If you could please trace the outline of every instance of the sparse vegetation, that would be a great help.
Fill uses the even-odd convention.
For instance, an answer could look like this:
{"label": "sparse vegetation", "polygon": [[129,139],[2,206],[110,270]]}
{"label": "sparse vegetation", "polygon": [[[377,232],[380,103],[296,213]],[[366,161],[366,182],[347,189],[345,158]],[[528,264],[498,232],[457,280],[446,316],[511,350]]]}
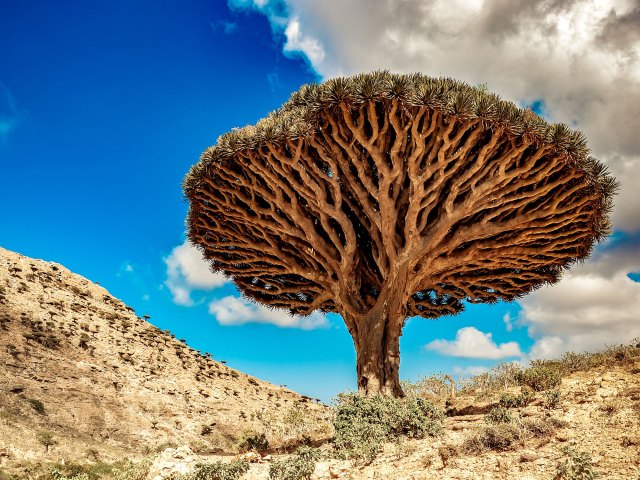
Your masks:
{"label": "sparse vegetation", "polygon": [[557,473],[555,478],[558,480],[592,480],[600,477],[599,473],[594,470],[593,467],[590,455],[588,453],[577,451],[570,447],[565,447],[562,451],[565,457],[563,461],[557,464]]}
{"label": "sparse vegetation", "polygon": [[152,463],[152,458],[145,458],[138,462],[128,461],[123,467],[113,469],[114,480],[146,480],[150,468]]}
{"label": "sparse vegetation", "polygon": [[249,470],[249,465],[246,461],[240,460],[229,462],[220,461],[209,463],[201,463],[197,464],[193,472],[175,477],[174,480],[237,480]]}
{"label": "sparse vegetation", "polygon": [[270,480],[309,480],[315,469],[315,463],[320,458],[319,450],[305,446],[298,448],[295,454],[282,459],[274,461],[270,466],[269,473]]}
{"label": "sparse vegetation", "polygon": [[486,417],[487,424],[475,434],[466,439],[461,449],[464,453],[473,454],[481,454],[489,450],[498,451],[509,451],[519,445],[523,445],[528,438],[540,438],[548,436],[560,426],[552,417],[546,417],[542,419],[524,419],[511,416],[505,408],[506,415],[497,413]]}
{"label": "sparse vegetation", "polygon": [[65,475],[60,472],[57,468],[53,468],[51,471],[52,476],[54,480],[89,480],[89,476],[85,473],[79,473],[74,475],[68,476]]}

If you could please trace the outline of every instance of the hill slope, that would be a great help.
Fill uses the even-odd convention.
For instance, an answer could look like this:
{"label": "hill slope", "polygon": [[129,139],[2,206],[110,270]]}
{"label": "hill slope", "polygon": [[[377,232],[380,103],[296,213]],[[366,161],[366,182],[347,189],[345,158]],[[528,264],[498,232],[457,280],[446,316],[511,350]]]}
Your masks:
{"label": "hill slope", "polygon": [[[330,424],[326,421],[328,409],[308,398],[241,373],[205,356],[135,315],[134,311],[103,288],[57,264],[32,259],[0,248],[0,464],[14,460],[37,460],[43,457],[76,460],[95,458],[109,460],[131,454],[153,452],[167,443],[187,444],[202,452],[233,451],[246,433],[265,433],[273,447],[294,443],[304,435],[319,440],[330,435]],[[57,442],[46,453],[47,433]]]}

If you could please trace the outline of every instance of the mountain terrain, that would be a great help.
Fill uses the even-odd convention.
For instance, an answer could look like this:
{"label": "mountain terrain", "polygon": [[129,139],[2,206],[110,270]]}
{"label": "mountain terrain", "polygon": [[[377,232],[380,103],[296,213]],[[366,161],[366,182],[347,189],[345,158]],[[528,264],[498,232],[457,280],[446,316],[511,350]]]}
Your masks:
{"label": "mountain terrain", "polygon": [[0,248],[0,467],[20,462],[37,462],[47,460],[82,461],[107,461],[130,456],[149,454],[172,445],[187,445],[199,452],[234,452],[247,437],[266,436],[272,448],[287,448],[307,438],[317,442],[331,437],[330,410],[318,401],[240,372],[190,347],[169,332],[158,329],[98,284],[71,272],[62,265],[34,259]]}

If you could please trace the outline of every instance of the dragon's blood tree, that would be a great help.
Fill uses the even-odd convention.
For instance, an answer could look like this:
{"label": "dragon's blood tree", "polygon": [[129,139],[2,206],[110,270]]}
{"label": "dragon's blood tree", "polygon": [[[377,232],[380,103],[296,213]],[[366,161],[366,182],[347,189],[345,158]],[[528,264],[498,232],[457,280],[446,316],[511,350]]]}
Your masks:
{"label": "dragon's blood tree", "polygon": [[556,282],[563,269],[588,256],[595,242],[604,238],[611,228],[608,218],[617,184],[598,161],[590,156],[583,134],[562,124],[549,124],[530,110],[518,108],[483,89],[450,79],[377,72],[303,86],[282,107],[254,125],[230,131],[204,153],[185,178],[184,191],[189,200],[188,237],[200,248],[213,269],[230,276],[244,295],[266,305],[304,316],[316,310],[340,313],[353,339],[357,353],[357,381],[361,394],[402,396],[399,380],[399,338],[407,317],[434,318],[461,312],[464,302],[485,303],[515,299],[542,285]]}

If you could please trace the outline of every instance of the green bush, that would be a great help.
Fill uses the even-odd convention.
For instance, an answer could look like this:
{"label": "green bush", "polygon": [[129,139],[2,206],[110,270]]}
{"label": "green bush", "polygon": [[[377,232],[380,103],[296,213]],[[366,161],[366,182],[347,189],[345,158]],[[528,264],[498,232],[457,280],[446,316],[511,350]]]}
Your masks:
{"label": "green bush", "polygon": [[152,458],[146,458],[136,463],[129,461],[121,468],[117,468],[113,470],[114,480],[146,480],[150,468],[152,464]]}
{"label": "green bush", "polygon": [[534,395],[527,389],[523,389],[519,395],[515,395],[508,393],[503,393],[499,400],[499,405],[506,408],[519,408],[527,406],[534,399]]}
{"label": "green bush", "polygon": [[248,433],[244,438],[240,446],[241,450],[245,452],[252,451],[262,454],[268,452],[269,448],[269,443],[264,433],[259,434],[255,433]]}
{"label": "green bush", "polygon": [[89,480],[89,476],[85,473],[81,473],[70,476],[66,476],[61,473],[59,469],[54,468],[51,470],[51,474],[54,480]]}
{"label": "green bush", "polygon": [[51,432],[46,431],[42,431],[37,434],[37,439],[39,443],[45,447],[45,450],[48,454],[50,446],[54,446],[58,443]]}
{"label": "green bush", "polygon": [[565,447],[563,450],[564,455],[566,456],[565,460],[557,465],[557,473],[555,478],[559,480],[592,480],[598,478],[599,474],[593,470],[589,453],[576,451],[570,447]]}
{"label": "green bush", "polygon": [[428,401],[421,398],[409,398],[399,399],[383,396],[363,397],[353,393],[339,394],[336,404],[336,417],[334,423],[335,432],[334,445],[337,455],[342,458],[352,458],[358,462],[369,463],[376,457],[379,449],[384,442],[393,441],[402,436],[414,438],[422,438],[439,434],[441,430],[441,424],[444,417],[443,413]]}
{"label": "green bush", "polygon": [[560,385],[561,381],[561,373],[556,369],[544,366],[533,366],[523,371],[519,372],[517,379],[520,384],[529,387],[535,391],[542,391],[554,388]]}
{"label": "green bush", "polygon": [[318,450],[313,448],[304,446],[299,448],[294,455],[275,461],[270,465],[269,476],[270,480],[309,480],[315,469],[315,463],[320,457]]}
{"label": "green bush", "polygon": [[205,464],[201,463],[197,464],[193,472],[179,476],[174,480],[237,480],[249,470],[249,466],[248,462],[239,460],[228,463],[220,461]]}
{"label": "green bush", "polygon": [[547,409],[555,409],[559,407],[561,398],[561,392],[557,389],[546,391],[543,398],[543,406]]}
{"label": "green bush", "polygon": [[491,409],[485,416],[485,420],[489,423],[495,424],[504,423],[510,423],[513,419],[507,408],[500,406]]}

